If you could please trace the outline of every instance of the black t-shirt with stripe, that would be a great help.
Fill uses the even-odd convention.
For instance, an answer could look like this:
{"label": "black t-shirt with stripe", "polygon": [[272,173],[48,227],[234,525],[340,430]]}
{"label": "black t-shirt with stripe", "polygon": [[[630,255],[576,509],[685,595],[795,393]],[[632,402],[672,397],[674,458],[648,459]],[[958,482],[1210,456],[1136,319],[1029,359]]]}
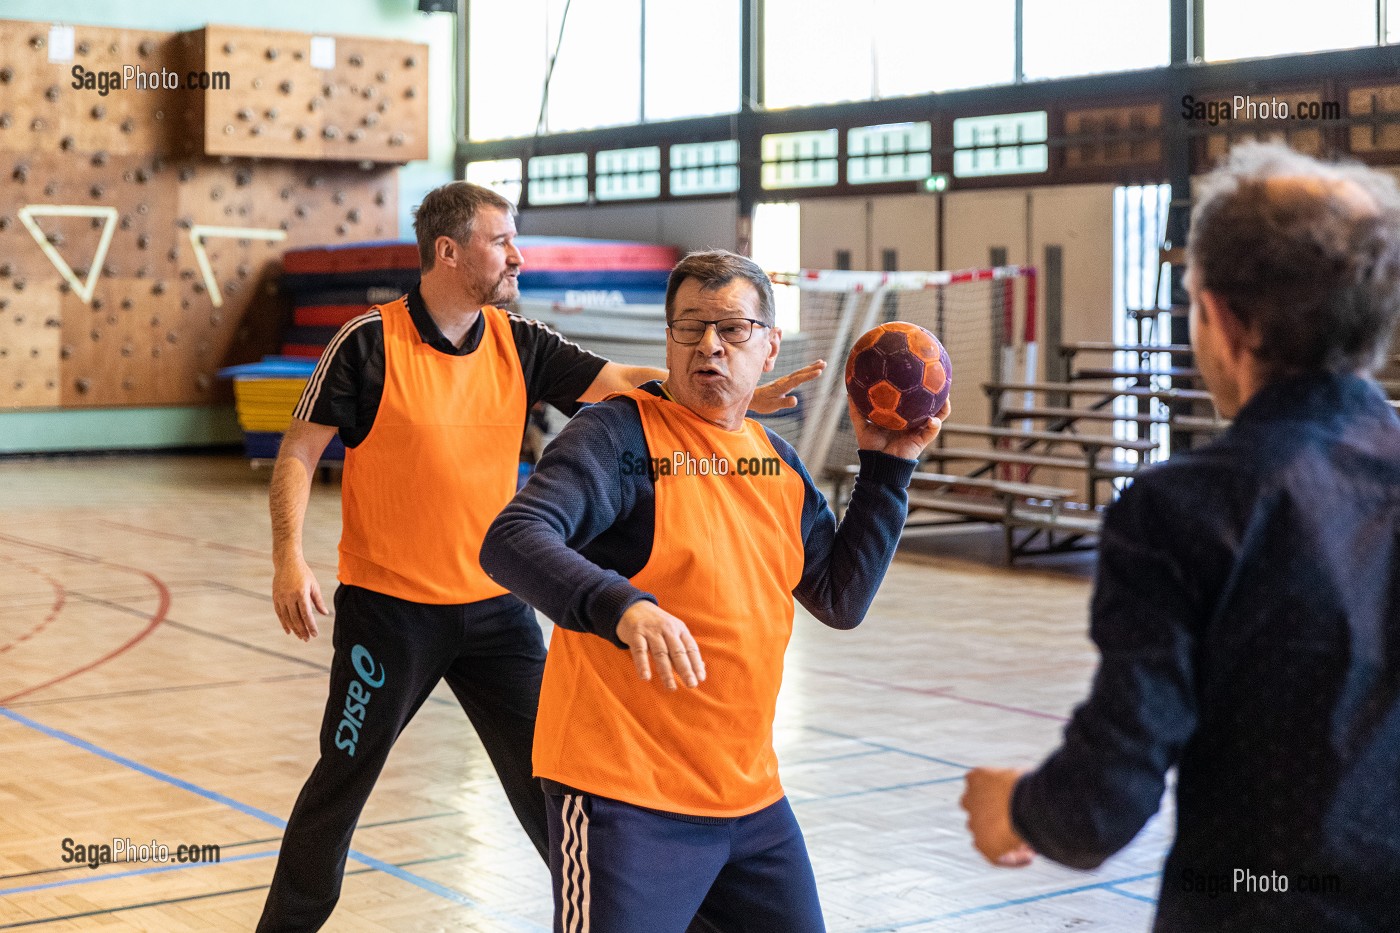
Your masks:
{"label": "black t-shirt with stripe", "polygon": [[[352,319],[339,330],[323,354],[294,412],[294,417],[319,424],[336,427],[345,446],[356,447],[370,432],[382,397],[385,371],[384,332],[378,308]],[[510,314],[510,325],[523,371],[528,407],[540,402],[551,404],[570,415],[575,411],[578,397],[586,391],[607,361],[566,340],[545,325]],[[443,336],[427,309],[417,286],[406,295],[410,315],[423,341],[435,350],[448,355],[466,355],[478,349],[485,331],[484,318],[479,316],[459,348]]]}

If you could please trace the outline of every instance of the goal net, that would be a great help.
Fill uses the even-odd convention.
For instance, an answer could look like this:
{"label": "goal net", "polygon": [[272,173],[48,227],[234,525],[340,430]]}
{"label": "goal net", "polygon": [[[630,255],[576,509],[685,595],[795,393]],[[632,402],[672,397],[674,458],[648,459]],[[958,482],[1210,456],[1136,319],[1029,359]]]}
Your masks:
{"label": "goal net", "polygon": [[998,399],[982,389],[986,382],[1032,382],[1036,380],[1036,271],[1030,266],[1008,266],[950,272],[870,272],[811,270],[771,276],[777,289],[795,289],[798,294],[798,327],[786,326],[774,376],[783,375],[820,358],[829,364],[822,378],[800,390],[798,408],[760,419],[792,444],[815,477],[857,463],[857,447],[847,408],[843,369],[851,346],[864,332],[882,323],[899,320],[917,324],[937,335],[948,351],[951,362],[953,421],[990,425]]}

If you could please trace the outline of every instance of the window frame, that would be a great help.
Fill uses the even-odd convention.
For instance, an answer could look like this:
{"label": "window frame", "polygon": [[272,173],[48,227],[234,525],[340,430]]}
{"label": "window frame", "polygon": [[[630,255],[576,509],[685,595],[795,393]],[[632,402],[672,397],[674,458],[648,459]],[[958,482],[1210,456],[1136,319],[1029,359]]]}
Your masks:
{"label": "window frame", "polygon": [[[947,193],[982,189],[1089,183],[1138,184],[1181,177],[1181,172],[1200,172],[1209,166],[1208,143],[1226,130],[1190,124],[1179,117],[1181,96],[1219,94],[1225,88],[1248,88],[1259,94],[1310,90],[1346,105],[1349,89],[1381,84],[1395,85],[1396,50],[1383,46],[1213,63],[1198,62],[1192,51],[1200,37],[1200,25],[1190,20],[1194,0],[1172,0],[1172,65],[1163,68],[1062,78],[916,96],[768,111],[762,106],[761,14],[764,0],[741,0],[746,24],[742,39],[748,54],[740,57],[746,93],[742,109],[736,114],[663,121],[553,135],[482,142],[458,141],[457,170],[459,178],[467,161],[552,154],[583,151],[592,159],[597,150],[658,146],[660,150],[661,182],[659,198],[605,203],[659,203],[717,199],[738,201],[741,215],[751,211],[753,203],[821,197],[860,197],[925,191],[922,181],[849,182],[847,143],[851,129],[894,123],[931,123],[931,175],[953,176],[952,121],[963,117],[1045,110],[1048,116],[1049,165],[1044,173],[955,178]],[[837,129],[839,173],[834,186],[764,189],[761,183],[761,138],[770,134]],[[673,195],[670,190],[670,147],[674,144],[733,141],[738,147],[738,190]],[[1400,151],[1351,151],[1352,124],[1400,124],[1400,113],[1350,117],[1321,128],[1325,146],[1371,164],[1400,164]],[[1083,119],[1085,110],[1140,110],[1153,118],[1148,120]],[[1124,153],[1111,164],[1087,164],[1083,154],[1098,147]],[[1227,128],[1235,138],[1259,128],[1241,123]],[[1385,26],[1378,9],[1378,31]],[[521,184],[528,191],[528,170]]]}

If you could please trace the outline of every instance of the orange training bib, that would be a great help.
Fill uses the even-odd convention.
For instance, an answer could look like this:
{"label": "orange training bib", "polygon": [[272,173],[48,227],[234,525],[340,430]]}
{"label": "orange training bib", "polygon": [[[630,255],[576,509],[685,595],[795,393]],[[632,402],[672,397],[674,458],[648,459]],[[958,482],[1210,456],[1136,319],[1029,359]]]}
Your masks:
{"label": "orange training bib", "polygon": [[345,583],[425,604],[455,604],[479,601],[505,593],[480,567],[479,552],[487,527],[514,495],[526,412],[526,395],[521,365],[506,312],[489,306],[482,308],[485,329],[480,346],[470,354],[454,357],[434,350],[422,340],[403,299],[381,307],[385,345],[385,379],[383,396],[369,436],[359,446],[347,450],[342,490],[343,530],[340,545],[339,579]]}
{"label": "orange training bib", "polygon": [[762,427],[749,419],[734,433],[708,423],[680,404],[634,389],[650,457],[660,469],[655,484],[655,532],[649,563],[631,579],[638,588],[656,595],[662,608],[686,622],[706,662],[708,679],[697,688],[671,691],[639,679],[629,653],[598,637],[556,628],[549,648],[534,747],[535,774],[587,792],[658,810],[704,816],[739,816],[761,809],[782,797],[771,729],[794,612],[793,590],[800,580],[805,558],[800,526],[805,487],[800,475],[778,456]]}

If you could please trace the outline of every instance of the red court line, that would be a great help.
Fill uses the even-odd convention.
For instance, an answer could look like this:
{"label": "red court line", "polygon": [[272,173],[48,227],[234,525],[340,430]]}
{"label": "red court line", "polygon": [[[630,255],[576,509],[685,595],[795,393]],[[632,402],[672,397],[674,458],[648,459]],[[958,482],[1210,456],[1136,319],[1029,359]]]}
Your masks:
{"label": "red court line", "polygon": [[[211,549],[270,560],[271,556],[269,552],[195,538],[191,536],[145,528],[103,519],[95,523],[118,529],[131,531],[153,537],[194,544]],[[338,566],[308,561],[309,567],[338,572]]]}
{"label": "red court line", "polygon": [[91,563],[97,563],[120,570],[141,575],[151,582],[157,591],[159,602],[156,612],[152,614],[146,627],[120,646],[95,660],[47,681],[0,698],[1,705],[70,679],[91,670],[124,653],[146,638],[164,621],[170,607],[171,597],[169,590],[160,579],[150,572],[116,563],[97,557],[25,540],[10,535],[0,534],[0,540],[42,552],[57,554]]}
{"label": "red court line", "polygon": [[809,669],[813,673],[891,690],[945,699],[966,704],[986,707],[1059,722],[1069,721],[1067,717],[1028,708],[1009,705],[962,696],[952,692],[953,688],[947,687],[920,688],[867,678],[840,672],[815,669]]}
{"label": "red court line", "polygon": [[43,571],[28,565],[23,564],[5,555],[0,555],[0,559],[22,570],[40,577],[50,584],[55,594],[55,600],[47,616],[36,626],[16,639],[0,647],[0,655],[6,652],[40,632],[56,618],[64,605],[67,593],[61,583]]}
{"label": "red court line", "polygon": [[1068,717],[1028,708],[1010,705],[967,697],[952,693],[950,687],[947,691],[939,693],[938,696],[961,703],[986,707],[1059,722],[1068,722]]}

